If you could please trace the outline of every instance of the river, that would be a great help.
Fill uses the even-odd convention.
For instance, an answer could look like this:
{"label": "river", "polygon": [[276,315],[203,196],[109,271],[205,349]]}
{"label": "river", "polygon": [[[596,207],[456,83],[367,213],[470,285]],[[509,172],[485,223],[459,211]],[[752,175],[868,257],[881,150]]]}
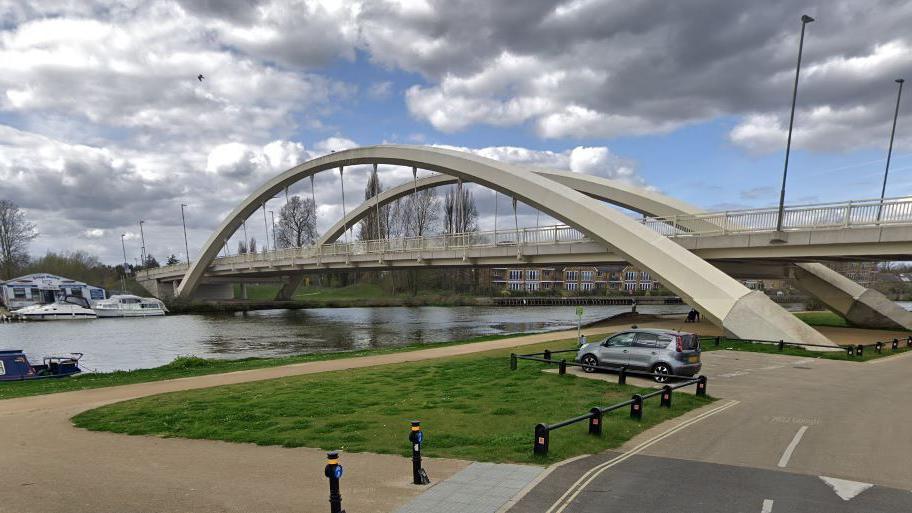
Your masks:
{"label": "river", "polygon": [[[35,361],[48,354],[83,352],[82,367],[87,370],[105,371],[155,367],[167,363],[179,355],[193,355],[210,358],[230,358],[279,356],[397,346],[415,343],[436,343],[487,335],[568,329],[576,326],[575,307],[498,307],[467,306],[451,307],[320,308],[296,310],[268,310],[227,314],[197,315],[174,315],[152,318],[107,319],[0,324],[0,349],[23,349]],[[595,321],[629,310],[630,306],[586,306],[584,310],[583,323]],[[640,305],[637,310],[644,313],[685,313],[689,307],[682,305]]]}

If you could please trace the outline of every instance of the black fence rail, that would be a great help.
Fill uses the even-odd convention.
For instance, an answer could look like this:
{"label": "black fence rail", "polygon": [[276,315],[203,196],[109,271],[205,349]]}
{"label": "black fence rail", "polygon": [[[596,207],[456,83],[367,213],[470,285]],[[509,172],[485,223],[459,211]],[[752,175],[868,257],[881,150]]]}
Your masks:
{"label": "black fence rail", "polygon": [[796,342],[792,342],[751,339],[741,339],[717,336],[699,336],[701,347],[707,343],[711,343],[717,347],[721,345],[723,341],[731,341],[741,343],[772,345],[777,345],[780,352],[786,347],[816,347],[833,349],[838,348],[846,352],[848,357],[863,357],[865,348],[871,348],[880,355],[888,344],[893,352],[899,351],[904,344],[907,349],[912,347],[912,334],[905,339],[901,341],[898,337],[887,341],[880,341],[864,344],[854,344],[833,346],[825,345]]}
{"label": "black fence rail", "polygon": [[515,371],[518,367],[518,360],[525,360],[558,365],[558,373],[563,376],[569,366],[608,372],[618,374],[618,384],[625,384],[628,376],[653,378],[657,381],[666,381],[670,379],[692,380],[694,376],[686,376],[663,373],[656,373],[632,369],[627,366],[599,365],[586,365],[571,359],[555,359],[554,355],[565,353],[577,353],[579,349],[570,349],[554,351],[547,350],[538,353],[520,354],[510,353],[510,369]]}

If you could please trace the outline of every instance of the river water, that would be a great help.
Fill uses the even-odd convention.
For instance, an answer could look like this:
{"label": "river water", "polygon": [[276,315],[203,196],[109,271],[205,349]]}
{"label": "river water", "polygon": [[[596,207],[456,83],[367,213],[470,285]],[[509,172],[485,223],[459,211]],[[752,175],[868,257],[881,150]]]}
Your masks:
{"label": "river water", "polygon": [[[49,354],[83,352],[83,369],[102,371],[155,367],[167,363],[179,355],[193,355],[210,358],[230,358],[279,356],[397,346],[415,343],[436,343],[487,335],[567,329],[576,326],[575,306],[539,307],[498,307],[466,306],[450,307],[320,308],[297,310],[271,310],[215,315],[172,315],[157,318],[107,319],[0,324],[0,349],[24,349],[33,361]],[[582,323],[596,321],[629,310],[630,306],[586,306]],[[690,308],[683,305],[640,305],[637,310],[643,313],[684,313]]]}

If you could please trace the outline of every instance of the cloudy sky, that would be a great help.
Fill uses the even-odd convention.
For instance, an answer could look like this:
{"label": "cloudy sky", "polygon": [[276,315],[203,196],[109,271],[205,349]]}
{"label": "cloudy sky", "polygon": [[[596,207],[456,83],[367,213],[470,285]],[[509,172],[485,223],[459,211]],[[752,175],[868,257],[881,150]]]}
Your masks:
{"label": "cloudy sky", "polygon": [[[797,203],[878,197],[896,94],[895,78],[912,74],[912,2],[867,0],[818,2],[701,0],[683,2],[590,0],[553,1],[409,0],[332,1],[186,0],[0,0],[0,196],[22,206],[41,232],[31,251],[85,249],[112,263],[122,260],[119,235],[126,232],[128,260],[139,254],[137,221],[144,218],[148,250],[160,258],[172,253],[184,258],[179,205],[186,202],[192,256],[225,214],[264,179],[302,161],[345,147],[382,143],[437,144],[465,148],[489,156],[617,178],[652,187],[709,209],[767,206],[777,203],[802,12],[815,17],[806,35],[787,202]],[[901,107],[888,196],[912,195],[912,98]],[[329,226],[341,213],[338,176],[326,173],[315,180],[321,227]],[[478,189],[483,229],[493,223],[493,194]],[[346,173],[346,192],[360,195],[366,172]],[[409,178],[410,170],[381,169],[385,187]],[[247,227],[262,240],[263,219],[253,218]],[[526,209],[520,222],[535,225],[535,215]],[[291,191],[309,195],[308,181]],[[277,212],[284,199],[269,203]]]}

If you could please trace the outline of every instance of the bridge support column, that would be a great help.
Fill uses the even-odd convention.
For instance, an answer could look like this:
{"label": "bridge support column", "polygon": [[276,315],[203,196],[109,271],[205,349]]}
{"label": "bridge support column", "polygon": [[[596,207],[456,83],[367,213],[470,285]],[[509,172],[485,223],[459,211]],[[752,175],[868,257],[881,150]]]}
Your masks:
{"label": "bridge support column", "polygon": [[248,297],[247,284],[243,282],[239,284],[240,292],[240,299],[246,300]]}
{"label": "bridge support column", "polygon": [[817,299],[829,309],[845,317],[851,324],[861,327],[887,329],[912,329],[912,314],[879,292],[863,286],[822,264],[814,263],[795,264],[794,275],[794,282],[799,289]]}
{"label": "bridge support column", "polygon": [[806,324],[797,320],[793,315],[771,300],[762,291],[752,291],[738,299],[721,322],[725,334],[732,337],[746,339],[784,340],[823,345],[836,345],[813,328]]}
{"label": "bridge support column", "polygon": [[300,285],[304,278],[305,277],[300,274],[289,276],[287,282],[284,283],[275,297],[276,300],[291,300],[294,293]]}

